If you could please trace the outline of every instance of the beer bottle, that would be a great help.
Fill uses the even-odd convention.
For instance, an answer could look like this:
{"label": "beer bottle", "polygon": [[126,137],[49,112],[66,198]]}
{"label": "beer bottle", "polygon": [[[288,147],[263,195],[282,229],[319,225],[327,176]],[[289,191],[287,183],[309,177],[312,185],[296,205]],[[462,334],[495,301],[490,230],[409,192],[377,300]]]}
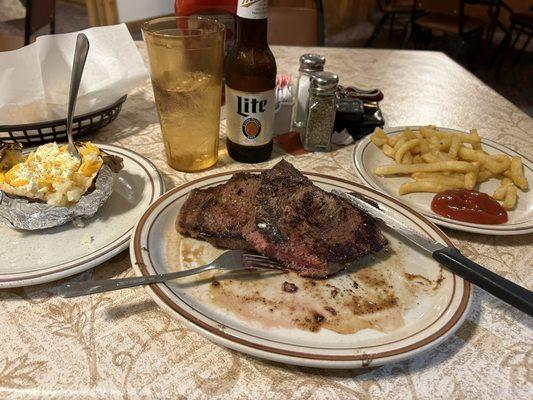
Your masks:
{"label": "beer bottle", "polygon": [[274,124],[276,68],[275,58],[267,45],[267,6],[268,0],[238,0],[237,11],[237,40],[234,48],[226,60],[226,113],[227,149],[230,156],[237,161],[248,163],[255,163],[267,160],[271,155],[273,143],[272,139]]}

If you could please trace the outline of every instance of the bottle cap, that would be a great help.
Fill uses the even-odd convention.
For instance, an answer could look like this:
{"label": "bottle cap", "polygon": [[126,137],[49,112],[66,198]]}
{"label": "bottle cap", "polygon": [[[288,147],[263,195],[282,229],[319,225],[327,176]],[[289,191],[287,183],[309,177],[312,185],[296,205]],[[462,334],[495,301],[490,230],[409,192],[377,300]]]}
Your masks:
{"label": "bottle cap", "polygon": [[299,71],[304,72],[308,72],[323,71],[325,62],[325,57],[317,54],[308,53],[304,54],[300,57],[300,66]]}
{"label": "bottle cap", "polygon": [[318,71],[320,72],[313,73],[311,77],[311,84],[310,89],[316,92],[325,93],[335,93],[338,86],[339,80],[338,75],[333,73],[322,71]]}

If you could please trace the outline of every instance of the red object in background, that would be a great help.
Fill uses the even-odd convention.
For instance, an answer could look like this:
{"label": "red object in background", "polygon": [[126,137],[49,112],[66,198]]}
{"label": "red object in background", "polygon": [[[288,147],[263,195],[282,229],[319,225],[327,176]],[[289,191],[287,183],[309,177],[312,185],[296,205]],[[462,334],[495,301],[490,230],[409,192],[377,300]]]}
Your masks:
{"label": "red object in background", "polygon": [[282,147],[284,151],[291,155],[296,156],[308,153],[303,147],[300,140],[299,132],[293,132],[288,132],[274,137],[274,140]]}
{"label": "red object in background", "polygon": [[226,26],[225,49],[226,56],[233,47],[235,38],[237,0],[175,0],[175,12],[176,16],[185,16],[198,15],[212,17],[218,20]]}
{"label": "red object in background", "polygon": [[460,221],[482,224],[499,224],[507,222],[508,218],[505,210],[496,200],[484,193],[471,190],[449,190],[435,195],[430,208],[436,213],[445,217]]}
{"label": "red object in background", "polygon": [[198,13],[208,13],[212,11],[223,11],[235,15],[237,6],[237,0],[175,0],[175,9],[176,15],[183,16],[187,16]]}

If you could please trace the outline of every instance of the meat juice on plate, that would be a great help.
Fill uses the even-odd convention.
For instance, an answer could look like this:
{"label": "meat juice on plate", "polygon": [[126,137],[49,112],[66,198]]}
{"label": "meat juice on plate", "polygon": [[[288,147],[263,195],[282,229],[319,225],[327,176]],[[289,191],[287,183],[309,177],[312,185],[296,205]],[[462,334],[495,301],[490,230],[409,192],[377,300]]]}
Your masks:
{"label": "meat juice on plate", "polygon": [[166,82],[162,86],[155,80],[153,84],[157,107],[162,129],[165,147],[169,164],[173,168],[184,171],[195,171],[208,168],[217,162],[219,130],[221,82],[219,78],[200,72],[191,72],[180,80],[166,76]]}
{"label": "meat juice on plate", "polygon": [[[301,277],[293,271],[288,272],[268,271],[254,272],[246,271],[232,272],[214,271],[181,280],[179,284],[186,284],[190,294],[203,303],[228,311],[237,317],[266,328],[297,328],[305,331],[316,332],[323,328],[342,334],[351,334],[367,328],[388,333],[405,325],[404,312],[415,306],[420,296],[432,295],[441,283],[442,275],[429,278],[405,272],[402,249],[391,249],[358,261],[357,267],[327,279],[310,279]],[[167,237],[167,265],[181,265],[183,269],[193,268],[209,262],[215,258],[223,251],[201,241],[182,237],[172,230]]]}

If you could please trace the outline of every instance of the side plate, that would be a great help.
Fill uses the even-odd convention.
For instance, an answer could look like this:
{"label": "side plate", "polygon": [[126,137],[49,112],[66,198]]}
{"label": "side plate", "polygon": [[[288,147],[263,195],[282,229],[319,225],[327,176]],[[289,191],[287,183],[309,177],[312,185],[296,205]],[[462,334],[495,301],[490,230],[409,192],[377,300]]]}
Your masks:
{"label": "side plate", "polygon": [[133,198],[128,201],[115,191],[94,217],[88,221],[83,228],[77,228],[71,224],[45,230],[31,232],[17,231],[0,225],[0,235],[5,243],[0,249],[0,288],[28,286],[53,281],[91,269],[123,251],[128,247],[134,224],[150,204],[165,191],[163,181],[157,169],[148,159],[130,150],[112,144],[98,144],[103,150],[123,158],[125,167],[119,174],[133,189]]}
{"label": "side plate", "polygon": [[[429,207],[434,194],[428,193],[413,193],[402,196],[398,196],[398,189],[401,184],[411,179],[399,176],[385,177],[376,176],[372,173],[373,169],[379,165],[391,164],[393,161],[382,153],[382,151],[373,144],[368,137],[364,137],[356,146],[353,153],[352,160],[357,173],[363,182],[372,187],[397,199],[422,213],[435,223],[439,225],[458,230],[477,233],[495,235],[519,235],[533,232],[533,191],[522,192],[518,189],[518,200],[516,208],[508,213],[509,219],[507,223],[498,225],[484,225],[452,220],[434,213]],[[506,154],[511,157],[516,156],[522,157],[524,168],[524,173],[528,180],[533,183],[533,162],[522,155],[505,146],[499,144],[487,139],[482,139],[483,149],[490,153]],[[494,178],[480,185],[480,190],[491,195],[499,185],[499,181]],[[405,127],[393,127],[384,130],[387,135],[396,135],[401,133]],[[451,132],[466,133],[457,130],[439,127],[440,130]],[[420,126],[412,126],[411,129],[418,129]]]}

